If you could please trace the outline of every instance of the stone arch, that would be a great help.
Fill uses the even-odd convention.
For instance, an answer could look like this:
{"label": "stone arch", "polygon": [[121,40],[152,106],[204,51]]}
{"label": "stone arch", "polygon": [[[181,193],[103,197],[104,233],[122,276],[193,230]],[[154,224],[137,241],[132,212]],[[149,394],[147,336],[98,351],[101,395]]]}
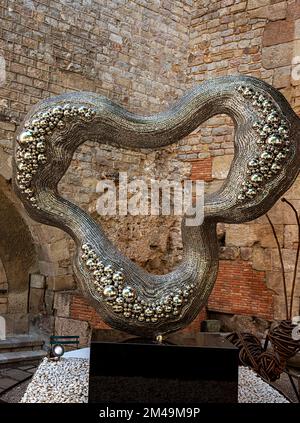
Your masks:
{"label": "stone arch", "polygon": [[7,287],[7,278],[6,274],[5,269],[2,262],[1,257],[0,258],[0,290],[4,291]]}
{"label": "stone arch", "polygon": [[[22,215],[22,208],[17,203],[11,191],[9,183],[0,176],[0,256],[6,276],[8,287],[7,319],[8,329],[11,332],[18,332],[14,324],[19,322],[19,327],[22,327],[21,332],[27,330],[28,320],[27,316],[28,312],[28,303],[29,275],[38,268],[38,264],[37,255],[34,241],[28,226]],[[8,316],[11,315],[11,320]]]}

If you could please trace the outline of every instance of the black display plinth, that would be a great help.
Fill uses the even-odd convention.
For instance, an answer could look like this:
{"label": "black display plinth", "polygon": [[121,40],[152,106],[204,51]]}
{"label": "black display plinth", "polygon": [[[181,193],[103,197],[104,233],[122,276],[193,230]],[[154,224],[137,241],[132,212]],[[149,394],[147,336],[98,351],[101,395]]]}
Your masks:
{"label": "black display plinth", "polygon": [[98,330],[93,332],[91,345],[89,389],[89,403],[129,402],[140,403],[172,403],[176,402],[187,403],[237,403],[238,387],[238,349],[220,335],[201,333],[194,335],[178,333],[167,336],[161,344],[113,330]]}

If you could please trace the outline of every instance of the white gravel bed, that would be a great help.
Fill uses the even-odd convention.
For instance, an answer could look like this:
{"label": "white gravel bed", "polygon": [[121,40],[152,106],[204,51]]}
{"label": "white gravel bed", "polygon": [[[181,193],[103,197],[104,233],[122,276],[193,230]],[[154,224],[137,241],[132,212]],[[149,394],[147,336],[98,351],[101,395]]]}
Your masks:
{"label": "white gravel bed", "polygon": [[287,399],[276,390],[267,383],[262,380],[255,372],[248,368],[244,367],[239,367],[239,378],[238,401],[240,403],[290,403]]}
{"label": "white gravel bed", "polygon": [[45,357],[33,377],[23,397],[20,402],[23,403],[84,403],[88,402],[88,388],[89,366],[89,360],[77,358],[62,359],[59,361],[49,361]]}
{"label": "white gravel bed", "polygon": [[[40,365],[26,391],[21,401],[23,403],[84,403],[88,402],[88,383],[89,359],[73,358],[69,358],[62,358],[59,362],[48,361],[46,357]],[[289,401],[276,390],[266,383],[251,370],[244,367],[240,367],[239,372],[239,391],[238,393],[239,403],[288,403]]]}

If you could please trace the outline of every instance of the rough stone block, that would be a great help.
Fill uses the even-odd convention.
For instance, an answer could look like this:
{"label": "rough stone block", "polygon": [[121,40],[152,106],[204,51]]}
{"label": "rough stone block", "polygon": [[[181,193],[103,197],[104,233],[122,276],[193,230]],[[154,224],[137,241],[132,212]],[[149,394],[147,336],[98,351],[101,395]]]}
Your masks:
{"label": "rough stone block", "polygon": [[62,260],[68,258],[69,258],[69,246],[68,241],[64,238],[45,246],[50,258],[54,261],[58,260]]}
{"label": "rough stone block", "polygon": [[231,316],[225,315],[220,316],[222,322],[223,330],[228,331],[236,331],[247,332],[262,336],[269,327],[270,325],[268,321],[264,319],[256,317],[248,316],[236,315]]}
{"label": "rough stone block", "polygon": [[241,247],[240,250],[240,255],[243,261],[244,260],[251,260],[252,256],[252,248],[246,247]]}
{"label": "rough stone block", "polygon": [[32,313],[38,313],[42,311],[43,311],[44,307],[44,290],[43,290],[39,288],[31,288],[30,290],[29,303],[29,312]]}
{"label": "rough stone block", "polygon": [[223,183],[223,181],[221,180],[217,180],[207,183],[205,183],[205,194],[210,194],[219,190],[221,187]]}
{"label": "rough stone block", "polygon": [[45,276],[41,274],[31,274],[30,277],[30,286],[31,288],[42,289],[45,287]]}
{"label": "rough stone block", "polygon": [[64,81],[64,85],[69,88],[72,89],[86,91],[95,91],[95,83],[94,81],[89,79],[85,76],[78,74],[70,72],[66,72],[64,76],[62,74],[62,77]]}
{"label": "rough stone block", "polygon": [[291,188],[285,193],[284,197],[289,200],[299,200],[300,196],[300,176],[298,176]]}
{"label": "rough stone block", "polygon": [[289,86],[291,82],[291,74],[292,70],[291,66],[285,66],[287,67],[283,67],[275,69],[274,74],[273,86],[278,89],[285,88]]}
{"label": "rough stone block", "polygon": [[56,311],[56,315],[59,317],[68,317],[70,316],[70,312],[71,294],[63,292],[56,292],[54,298],[54,308]]}
{"label": "rough stone block", "polygon": [[269,69],[274,69],[280,67],[287,66],[291,65],[294,49],[293,43],[290,42],[279,45],[267,47],[264,47],[262,51],[262,64],[264,68]]}
{"label": "rough stone block", "polygon": [[290,2],[289,2],[287,10],[287,19],[296,20],[298,20],[300,17],[300,1],[298,0],[294,0]]}
{"label": "rough stone block", "polygon": [[11,163],[12,159],[10,155],[6,153],[3,149],[0,148],[0,164],[1,162],[0,170],[0,174],[7,180],[11,179],[12,177],[12,167]]}
{"label": "rough stone block", "polygon": [[81,346],[88,346],[90,342],[91,330],[88,322],[60,317],[55,318],[55,334],[65,336],[63,335],[76,336],[80,336],[79,341]]}
{"label": "rough stone block", "polygon": [[225,260],[235,260],[239,255],[239,248],[235,247],[220,247],[220,253],[219,258]]}
{"label": "rough stone block", "polygon": [[39,261],[39,268],[42,274],[43,274],[47,276],[54,276],[58,274],[59,272],[59,268],[57,263],[50,262],[46,261]]}
{"label": "rough stone block", "polygon": [[[284,205],[283,208],[283,223],[289,225],[295,225],[296,223],[296,217],[294,212],[293,211],[288,205]],[[299,213],[300,213],[300,199],[298,200],[292,200],[291,202]],[[299,192],[299,196],[300,198],[300,194]]]}
{"label": "rough stone block", "polygon": [[269,5],[270,3],[271,5],[271,0],[248,0],[247,10],[248,8],[248,10],[260,8],[260,7]]}
{"label": "rough stone block", "polygon": [[7,304],[1,304],[0,302],[0,315],[2,314],[6,314],[8,309]]}
{"label": "rough stone block", "polygon": [[13,314],[8,314],[5,316],[7,328],[7,334],[24,334],[28,333],[29,323],[29,318],[28,314],[23,314],[15,313]]}
{"label": "rough stone block", "polygon": [[[256,233],[257,239],[260,243],[261,247],[268,248],[276,248],[276,241],[273,234],[271,226],[268,224],[264,225],[255,225],[256,229]],[[276,225],[274,223],[274,226],[278,239],[280,246],[283,246],[283,225]]]}
{"label": "rough stone block", "polygon": [[268,249],[262,248],[258,245],[255,245],[253,249],[252,256],[252,263],[253,269],[258,270],[262,270],[262,271],[266,270],[270,270],[272,269],[271,258],[271,251]]}
{"label": "rough stone block", "polygon": [[[288,249],[282,249],[282,254],[285,270],[287,272],[293,272],[294,270],[296,255],[296,250]],[[272,249],[272,269],[276,271],[280,271],[281,269],[280,263],[279,254],[277,249]]]}
{"label": "rough stone block", "polygon": [[299,38],[300,40],[300,19],[297,19],[294,23],[294,39],[298,40]]}
{"label": "rough stone block", "polygon": [[[267,19],[271,21],[276,21],[281,19],[285,19],[287,15],[287,4],[286,0],[281,2],[273,5],[269,4],[262,7],[259,7],[254,9],[248,10],[248,16],[251,18]],[[261,3],[260,0],[259,3]],[[249,9],[249,5],[248,8]]]}
{"label": "rough stone block", "polygon": [[297,225],[285,225],[284,230],[284,248],[292,249],[296,249],[298,245],[298,229]]}
{"label": "rough stone block", "polygon": [[51,315],[53,312],[54,295],[54,291],[47,289],[45,292],[44,300],[45,304],[46,312]]}
{"label": "rough stone block", "polygon": [[288,21],[278,20],[280,21],[270,22],[265,26],[263,37],[263,46],[271,46],[286,43],[294,40],[294,21]]}
{"label": "rough stone block", "polygon": [[75,288],[75,283],[73,275],[59,275],[55,276],[49,276],[47,279],[47,285],[48,289],[55,291],[72,290]]}
{"label": "rough stone block", "polygon": [[257,233],[255,229],[254,225],[249,225],[245,224],[243,225],[233,224],[227,226],[226,231],[226,244],[229,246],[236,246],[240,247],[244,246],[247,247],[251,246],[258,241],[257,237]]}
{"label": "rough stone block", "polygon": [[229,170],[233,157],[234,156],[228,155],[226,156],[218,156],[213,158],[212,165],[212,177],[215,179],[222,179],[220,180],[226,179]]}

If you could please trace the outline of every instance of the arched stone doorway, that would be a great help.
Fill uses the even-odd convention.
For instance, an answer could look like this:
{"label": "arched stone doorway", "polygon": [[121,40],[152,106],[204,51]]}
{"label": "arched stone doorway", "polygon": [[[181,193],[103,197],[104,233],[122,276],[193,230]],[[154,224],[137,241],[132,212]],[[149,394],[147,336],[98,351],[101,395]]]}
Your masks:
{"label": "arched stone doorway", "polygon": [[21,206],[18,205],[11,192],[9,183],[0,177],[0,258],[2,263],[1,280],[5,278],[4,282],[0,288],[0,304],[3,303],[1,315],[2,313],[6,319],[7,325],[7,333],[26,333],[28,330],[28,312],[29,284],[30,273],[34,272],[37,268],[37,255],[33,239],[30,231],[26,223],[21,214]]}

